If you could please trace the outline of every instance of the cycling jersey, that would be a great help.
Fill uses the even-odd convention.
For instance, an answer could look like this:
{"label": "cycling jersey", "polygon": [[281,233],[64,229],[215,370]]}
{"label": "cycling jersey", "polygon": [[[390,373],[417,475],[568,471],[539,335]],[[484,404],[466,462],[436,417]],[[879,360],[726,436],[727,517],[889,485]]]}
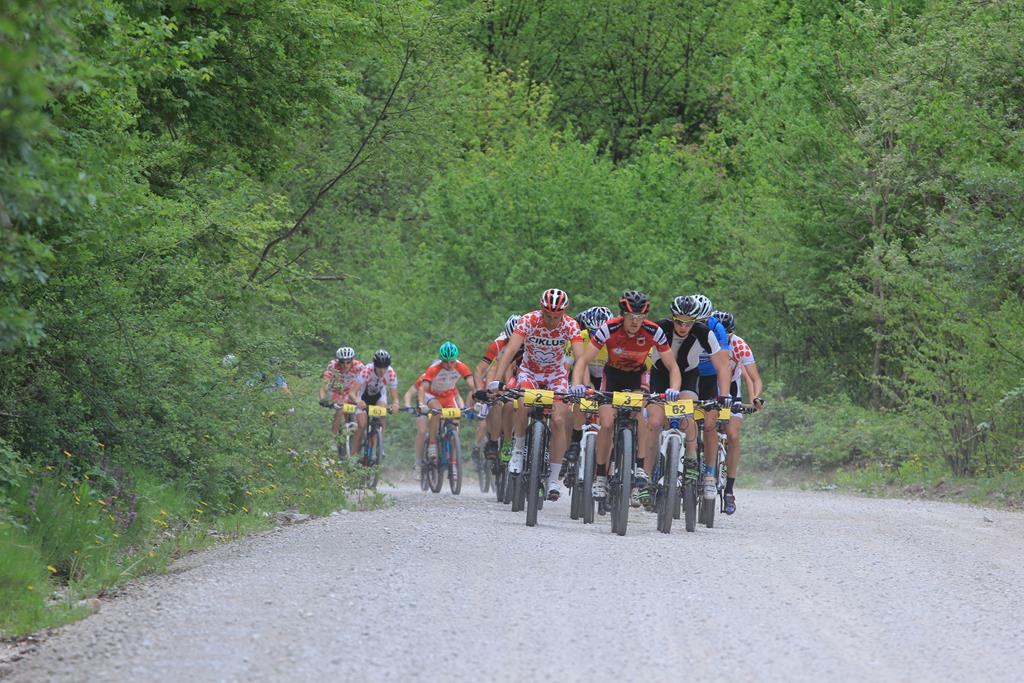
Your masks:
{"label": "cycling jersey", "polygon": [[490,343],[482,360],[489,364],[496,360],[508,342],[508,338],[502,333]]}
{"label": "cycling jersey", "polygon": [[730,353],[730,366],[733,368],[732,381],[738,385],[742,374],[742,366],[754,364],[756,362],[749,346],[744,340],[737,335],[733,335],[730,341],[731,346]]}
{"label": "cycling jersey", "polygon": [[[687,335],[683,336],[676,335],[673,323],[670,318],[660,320],[657,324],[665,335],[672,350],[675,354],[680,371],[684,373],[692,369],[698,369],[700,357],[705,354],[709,355],[717,352],[723,348],[720,344],[716,335],[711,333],[707,326],[702,323],[695,323]],[[652,367],[652,376],[663,374],[667,377],[668,372],[661,360],[659,351],[655,348],[653,355],[655,361]]]}
{"label": "cycling jersey", "polygon": [[596,349],[608,348],[607,367],[629,372],[639,372],[644,370],[647,357],[652,347],[666,353],[670,348],[665,334],[655,321],[644,320],[635,334],[631,336],[626,332],[624,319],[620,316],[610,320],[596,331],[590,342]]}
{"label": "cycling jersey", "polygon": [[543,324],[541,311],[537,310],[523,315],[513,333],[524,338],[524,352],[521,368],[535,374],[546,375],[560,372],[567,373],[564,361],[566,344],[582,341],[579,325],[572,317],[563,314],[561,322],[554,329],[550,329]]}
{"label": "cycling jersey", "polygon": [[389,387],[397,391],[398,382],[397,375],[393,367],[387,367],[384,373],[383,377],[376,375],[375,368],[372,364],[365,364],[357,380],[358,388],[357,393],[365,393],[373,395],[382,395],[386,394],[385,387]]}
{"label": "cycling jersey", "polygon": [[[707,327],[713,332],[719,342],[719,346],[729,352],[729,344],[728,335],[724,326],[716,317],[712,316],[707,320]],[[702,353],[699,360],[698,368],[700,376],[708,376],[717,374],[717,373],[710,359],[710,354]]]}
{"label": "cycling jersey", "polygon": [[359,360],[353,360],[347,368],[343,368],[336,359],[330,361],[327,367],[323,373],[322,378],[328,380],[328,386],[334,396],[341,397],[350,390],[355,388],[364,366]]}
{"label": "cycling jersey", "polygon": [[443,360],[435,360],[424,374],[422,380],[431,382],[427,391],[434,396],[442,396],[453,395],[457,393],[456,387],[459,377],[468,378],[472,374],[468,366],[460,361],[455,361],[452,369],[445,369]]}
{"label": "cycling jersey", "polygon": [[[588,370],[592,378],[602,378],[608,358],[608,351],[606,347],[602,347],[595,358],[588,364]],[[585,347],[589,342],[591,336],[589,330],[581,328],[581,340]],[[573,364],[573,352],[572,354],[571,344],[566,347],[566,358],[567,366],[571,367]]]}

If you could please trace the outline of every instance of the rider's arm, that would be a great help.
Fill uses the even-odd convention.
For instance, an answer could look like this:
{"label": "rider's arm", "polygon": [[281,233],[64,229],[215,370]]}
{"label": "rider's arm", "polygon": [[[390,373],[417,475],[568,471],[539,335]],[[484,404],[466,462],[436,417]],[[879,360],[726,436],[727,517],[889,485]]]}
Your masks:
{"label": "rider's arm", "polygon": [[403,402],[406,407],[412,407],[411,403],[413,396],[417,394],[417,388],[414,382],[405,393],[403,397]]}
{"label": "rider's arm", "polygon": [[501,357],[500,361],[497,365],[493,364],[487,376],[488,382],[502,379],[506,375],[509,365],[516,356],[524,341],[525,337],[517,332],[514,332],[508,343],[505,347]]}
{"label": "rider's arm", "polygon": [[732,372],[729,363],[729,352],[725,349],[720,349],[710,355],[710,360],[717,373],[718,389],[718,396],[725,397],[730,395],[730,388]]}
{"label": "rider's arm", "polygon": [[661,354],[661,358],[664,365],[669,371],[669,388],[673,389],[677,391],[681,388],[681,373],[675,355],[669,350],[668,352]]}
{"label": "rider's arm", "polygon": [[425,405],[426,401],[425,399],[425,395],[431,383],[430,380],[424,379],[420,384],[418,391],[418,405]]}
{"label": "rider's arm", "polygon": [[484,358],[475,367],[473,373],[473,377],[476,381],[477,385],[485,385],[488,372],[487,372],[492,364]]}
{"label": "rider's arm", "polygon": [[753,403],[753,399],[761,398],[763,390],[763,381],[761,379],[756,362],[741,366],[743,375],[746,381],[749,394]]}
{"label": "rider's arm", "polygon": [[591,343],[585,345],[581,342],[573,342],[572,346],[574,355],[576,359],[573,369],[572,376],[572,383],[576,385],[585,384],[589,370],[589,363],[599,354],[600,349]]}

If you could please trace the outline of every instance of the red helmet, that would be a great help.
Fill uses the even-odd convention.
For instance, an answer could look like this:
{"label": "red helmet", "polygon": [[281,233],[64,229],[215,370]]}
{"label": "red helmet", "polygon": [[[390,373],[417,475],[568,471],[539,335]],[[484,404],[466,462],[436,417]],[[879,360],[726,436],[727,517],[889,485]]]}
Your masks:
{"label": "red helmet", "polygon": [[566,292],[556,288],[552,288],[545,291],[540,298],[540,304],[543,309],[553,312],[561,312],[568,308],[569,304],[569,298]]}

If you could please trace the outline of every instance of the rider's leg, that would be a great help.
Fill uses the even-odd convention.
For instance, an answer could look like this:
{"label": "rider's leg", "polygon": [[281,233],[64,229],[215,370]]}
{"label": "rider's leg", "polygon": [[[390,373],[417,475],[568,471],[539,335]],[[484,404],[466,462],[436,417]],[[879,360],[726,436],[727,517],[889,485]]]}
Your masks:
{"label": "rider's leg", "polygon": [[[436,442],[440,419],[440,415],[436,414],[431,414],[428,419],[427,440],[428,438],[428,458],[437,459],[437,444]],[[427,403],[428,407],[434,410],[439,410],[442,404],[435,398],[430,398]]]}
{"label": "rider's leg", "polygon": [[[684,434],[684,455],[685,459],[690,460],[696,459],[697,443],[697,426],[695,420],[687,417],[683,422],[682,427]],[[697,394],[689,391],[683,391],[680,395],[682,399],[689,400],[697,400]]]}
{"label": "rider's leg", "polygon": [[361,412],[356,415],[357,428],[353,436],[353,453],[360,454],[362,445],[363,435],[366,429],[368,418],[366,412]]}
{"label": "rider's leg", "polygon": [[343,414],[341,410],[336,410],[334,416],[332,424],[332,432],[336,437],[339,433],[340,429],[344,414]]}
{"label": "rider's leg", "polygon": [[426,438],[427,428],[427,418],[422,416],[416,417],[416,425],[417,431],[415,439],[415,451],[416,465],[417,471],[421,466],[421,455],[423,451],[423,445]]}
{"label": "rider's leg", "polygon": [[600,426],[596,440],[596,452],[597,474],[602,476],[606,473],[606,469],[610,459],[615,415],[615,411],[613,407],[609,405],[601,405],[598,410]]}
{"label": "rider's leg", "polygon": [[732,493],[734,481],[737,476],[740,457],[740,435],[743,422],[742,416],[734,414],[726,426],[726,433],[728,437],[727,450],[727,478],[726,493]]}
{"label": "rider's leg", "polygon": [[571,416],[569,404],[556,402],[552,411],[552,418],[550,453],[550,471],[548,485],[548,491],[560,489],[559,480],[563,458],[569,437],[569,431],[566,427],[571,427]]}
{"label": "rider's leg", "polygon": [[651,404],[647,405],[648,413],[648,419],[645,455],[644,468],[649,477],[652,475],[655,462],[659,456],[658,449],[661,433],[665,425],[665,413],[663,404]]}

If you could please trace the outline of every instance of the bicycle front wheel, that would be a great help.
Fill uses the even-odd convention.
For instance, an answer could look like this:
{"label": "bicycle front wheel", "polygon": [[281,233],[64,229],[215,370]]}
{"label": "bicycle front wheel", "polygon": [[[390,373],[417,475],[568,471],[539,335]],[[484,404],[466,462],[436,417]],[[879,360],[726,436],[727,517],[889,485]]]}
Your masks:
{"label": "bicycle front wheel", "polygon": [[529,472],[527,488],[527,508],[526,525],[531,527],[536,525],[538,511],[541,504],[541,476],[543,472],[544,444],[544,424],[538,420],[534,420],[532,427],[528,447],[528,462]]}
{"label": "bicycle front wheel", "polygon": [[680,454],[680,446],[678,437],[671,437],[667,439],[665,457],[662,469],[663,473],[663,482],[658,500],[658,529],[663,533],[670,534],[675,512],[677,507],[678,487],[678,466]]}
{"label": "bicycle front wheel", "polygon": [[633,431],[627,428],[622,430],[619,435],[618,446],[618,451],[615,455],[617,470],[616,476],[617,480],[616,500],[612,511],[613,517],[614,533],[620,536],[625,536],[631,500],[632,486],[633,451]]}
{"label": "bicycle front wheel", "polygon": [[458,430],[453,430],[448,436],[449,452],[448,475],[450,490],[453,495],[459,495],[461,491],[462,480],[461,459],[461,451],[460,436]]}
{"label": "bicycle front wheel", "polygon": [[581,516],[584,524],[590,524],[594,522],[595,503],[593,495],[593,488],[596,465],[596,438],[591,435],[585,435],[584,440],[585,444],[581,456],[581,467],[583,467],[582,495],[581,500]]}
{"label": "bicycle front wheel", "polygon": [[376,427],[371,430],[367,437],[367,461],[366,466],[371,469],[367,477],[367,487],[375,491],[379,480],[380,463],[383,457],[382,453],[381,434],[380,428]]}

